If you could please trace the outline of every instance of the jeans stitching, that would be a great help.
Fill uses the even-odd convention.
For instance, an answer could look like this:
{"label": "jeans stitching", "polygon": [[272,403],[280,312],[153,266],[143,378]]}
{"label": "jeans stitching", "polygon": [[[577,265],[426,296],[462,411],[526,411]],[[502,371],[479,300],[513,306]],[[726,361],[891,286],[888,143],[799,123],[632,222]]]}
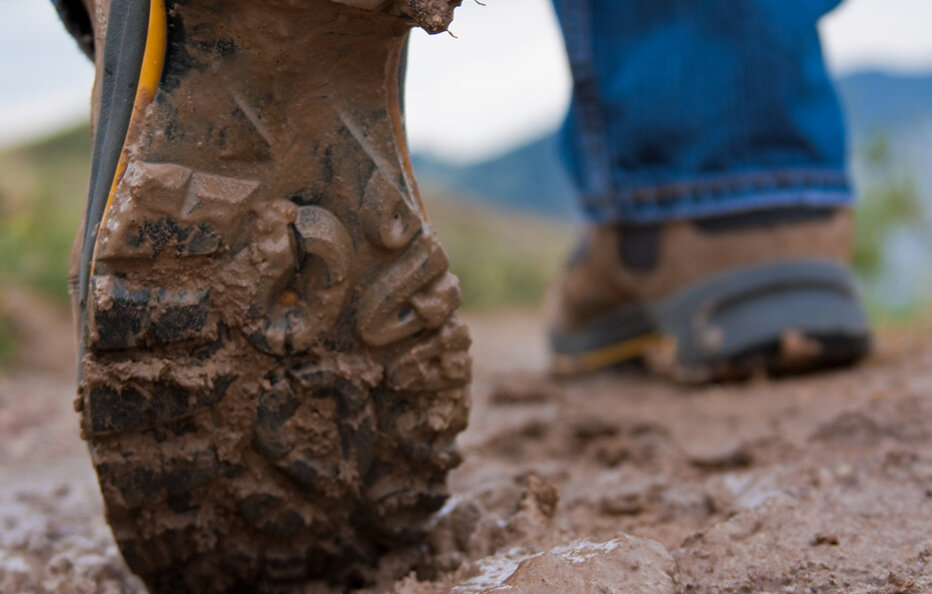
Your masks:
{"label": "jeans stitching", "polygon": [[821,187],[847,190],[849,186],[847,174],[843,171],[817,168],[784,168],[769,170],[738,172],[725,175],[714,175],[701,178],[654,185],[639,186],[616,190],[614,197],[621,200],[639,203],[686,199],[700,195],[726,198],[729,194],[753,192],[766,192],[773,189],[806,188]]}
{"label": "jeans stitching", "polygon": [[639,202],[619,201],[612,204],[586,202],[585,207],[586,214],[595,222],[615,222],[621,220],[637,223],[663,222],[675,219],[690,219],[765,208],[801,206],[841,206],[851,204],[853,196],[848,187],[816,187],[810,186],[790,186],[761,191],[750,188],[724,196],[719,195],[697,194],[660,201]]}

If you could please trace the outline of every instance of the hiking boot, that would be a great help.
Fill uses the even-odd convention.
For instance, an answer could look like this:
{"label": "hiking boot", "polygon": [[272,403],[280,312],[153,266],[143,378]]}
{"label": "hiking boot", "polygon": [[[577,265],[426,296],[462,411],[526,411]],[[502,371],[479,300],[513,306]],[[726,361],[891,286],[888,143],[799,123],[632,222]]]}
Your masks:
{"label": "hiking boot", "polygon": [[349,587],[367,582],[382,552],[419,543],[429,517],[445,503],[445,474],[460,461],[453,439],[466,426],[470,369],[468,330],[453,316],[461,294],[418,196],[404,140],[400,79],[408,30],[417,23],[434,32],[445,28],[458,1],[221,0],[196,2],[101,0],[95,11],[94,157],[85,225],[80,235],[76,290],[81,351],[78,407],[116,541],[128,564],[154,592],[289,591],[314,578]]}
{"label": "hiking boot", "polygon": [[784,208],[744,214],[652,225],[601,225],[588,227],[574,256],[553,286],[548,299],[553,371],[564,374],[581,373],[626,362],[642,362],[683,382],[700,382],[745,376],[760,368],[775,373],[803,371],[852,363],[865,356],[870,347],[870,331],[849,267],[852,232],[852,214],[848,208]]}

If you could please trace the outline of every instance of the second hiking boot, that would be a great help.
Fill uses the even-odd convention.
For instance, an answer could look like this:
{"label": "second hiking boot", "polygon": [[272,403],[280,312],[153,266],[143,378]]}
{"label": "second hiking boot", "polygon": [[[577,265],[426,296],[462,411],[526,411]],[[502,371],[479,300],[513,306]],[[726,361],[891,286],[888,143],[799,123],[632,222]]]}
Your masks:
{"label": "second hiking boot", "polygon": [[576,252],[553,286],[548,299],[553,366],[556,373],[573,374],[644,359],[684,382],[699,382],[744,376],[760,368],[776,373],[801,371],[851,363],[863,357],[870,349],[870,329],[849,268],[853,217],[849,209],[780,209],[657,225],[601,225],[588,228]]}

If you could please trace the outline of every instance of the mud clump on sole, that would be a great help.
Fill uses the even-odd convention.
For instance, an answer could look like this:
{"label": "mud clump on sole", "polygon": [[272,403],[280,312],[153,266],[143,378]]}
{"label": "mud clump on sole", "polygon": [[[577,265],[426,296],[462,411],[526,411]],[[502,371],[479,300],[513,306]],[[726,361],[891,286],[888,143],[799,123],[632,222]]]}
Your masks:
{"label": "mud clump on sole", "polygon": [[461,5],[461,0],[330,0],[339,4],[358,9],[377,11],[387,10],[392,13],[412,19],[415,25],[423,29],[430,34],[436,34],[447,30],[453,18],[455,8]]}
{"label": "mud clump on sole", "polygon": [[[461,300],[458,284],[424,212],[405,150],[397,75],[410,22],[384,11],[367,12],[323,0],[312,2],[169,4],[168,53],[159,90],[131,126],[124,151],[127,159],[96,237],[87,299],[79,408],[114,535],[127,564],[156,592],[286,591],[314,578],[348,586],[367,583],[384,552],[422,542],[429,517],[446,501],[445,475],[461,461],[453,440],[466,425],[471,364],[469,332],[453,315]],[[302,57],[315,55],[313,68]]]}
{"label": "mud clump on sole", "polygon": [[461,4],[461,0],[400,0],[401,12],[412,17],[418,25],[429,33],[433,34],[446,31],[453,17],[453,10]]}

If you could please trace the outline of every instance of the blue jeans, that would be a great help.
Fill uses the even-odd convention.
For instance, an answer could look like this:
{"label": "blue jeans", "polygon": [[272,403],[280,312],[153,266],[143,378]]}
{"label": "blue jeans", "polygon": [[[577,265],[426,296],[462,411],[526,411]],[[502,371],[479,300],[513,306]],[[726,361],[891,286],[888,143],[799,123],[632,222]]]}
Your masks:
{"label": "blue jeans", "polygon": [[851,203],[852,197],[846,174],[844,127],[839,103],[825,69],[815,24],[818,18],[839,4],[840,0],[554,0],[563,32],[574,78],[574,99],[563,130],[563,154],[581,192],[585,214],[591,221],[644,223],[708,216],[784,206],[831,206]]}

